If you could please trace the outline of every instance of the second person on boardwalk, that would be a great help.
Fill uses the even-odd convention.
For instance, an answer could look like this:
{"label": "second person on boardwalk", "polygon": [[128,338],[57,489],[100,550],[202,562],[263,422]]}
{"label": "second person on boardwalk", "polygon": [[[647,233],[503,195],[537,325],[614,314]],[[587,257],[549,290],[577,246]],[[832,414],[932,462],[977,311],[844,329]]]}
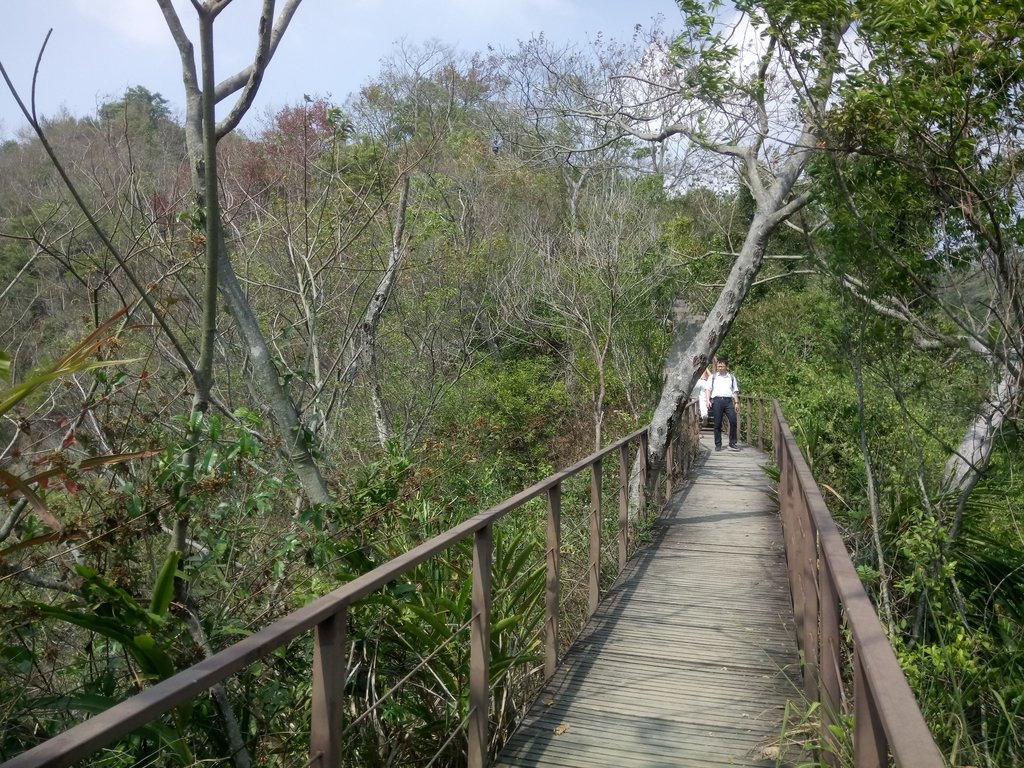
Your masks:
{"label": "second person on boardwalk", "polygon": [[709,389],[711,374],[710,368],[706,368],[702,374],[700,379],[698,379],[691,395],[691,398],[697,401],[700,420],[703,425],[706,421],[710,410],[709,399]]}
{"label": "second person on boardwalk", "polygon": [[713,418],[715,450],[722,450],[722,428],[723,416],[729,420],[729,448],[733,450],[739,450],[738,443],[737,410],[739,403],[739,387],[735,375],[728,371],[728,359],[723,357],[717,360],[715,373],[711,377],[709,384],[709,393],[711,401],[711,413]]}

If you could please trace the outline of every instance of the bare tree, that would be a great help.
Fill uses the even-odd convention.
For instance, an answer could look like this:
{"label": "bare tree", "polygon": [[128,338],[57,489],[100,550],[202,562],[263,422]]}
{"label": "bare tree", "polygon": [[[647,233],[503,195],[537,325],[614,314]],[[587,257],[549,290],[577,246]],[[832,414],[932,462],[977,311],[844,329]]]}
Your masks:
{"label": "bare tree", "polygon": [[[240,233],[256,226],[259,233],[252,251],[243,255],[261,277],[242,274],[269,320],[269,340],[298,384],[303,419],[325,441],[350,444],[368,413],[379,445],[392,438],[393,416],[388,394],[391,350],[380,338],[382,327],[403,329],[395,293],[400,280],[418,274],[417,265],[409,263],[411,230],[425,203],[416,200],[423,189],[432,194],[430,177],[453,126],[458,77],[452,53],[439,45],[419,49],[405,44],[388,63],[376,82],[342,110],[316,100],[280,111],[256,149],[267,152],[276,169],[290,168],[270,183],[276,192],[265,201],[259,185],[247,187],[240,178],[232,193],[242,198],[232,224]],[[364,386],[369,408],[362,411],[362,395]]]}
{"label": "bare tree", "polygon": [[639,197],[633,181],[609,172],[594,174],[585,187],[570,194],[575,199],[561,233],[550,242],[542,231],[534,231],[512,282],[519,290],[503,295],[508,315],[517,318],[525,332],[554,332],[574,341],[588,356],[585,364],[569,351],[563,356],[589,391],[595,449],[600,448],[603,434],[609,378],[625,357],[619,348],[634,342],[623,331],[630,320],[640,315],[648,325],[657,322],[648,311],[652,297],[665,278],[665,262],[653,256],[659,226],[652,207]]}

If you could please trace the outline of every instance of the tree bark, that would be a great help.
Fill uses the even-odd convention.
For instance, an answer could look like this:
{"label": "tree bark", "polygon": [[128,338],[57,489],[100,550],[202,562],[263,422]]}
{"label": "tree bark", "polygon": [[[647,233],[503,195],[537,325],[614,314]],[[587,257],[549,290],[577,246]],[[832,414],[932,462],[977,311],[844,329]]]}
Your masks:
{"label": "tree bark", "polygon": [[[405,251],[405,231],[411,182],[409,171],[405,171],[401,179],[397,209],[387,263],[383,273],[369,301],[358,328],[348,347],[346,364],[338,379],[351,383],[363,368],[364,359],[369,363],[365,366],[371,377],[376,377],[375,362],[376,333],[384,310],[391,296],[398,278]],[[375,425],[381,448],[390,440],[391,434],[387,423],[379,380],[373,379],[370,383]]]}
{"label": "tree bark", "polygon": [[950,531],[950,539],[955,540],[960,532],[966,499],[990,461],[997,435],[1006,420],[1017,418],[1021,395],[1019,373],[1001,364],[997,370],[998,377],[992,383],[985,401],[975,418],[966,430],[960,442],[945,464],[941,487],[943,495],[957,497],[957,510]]}

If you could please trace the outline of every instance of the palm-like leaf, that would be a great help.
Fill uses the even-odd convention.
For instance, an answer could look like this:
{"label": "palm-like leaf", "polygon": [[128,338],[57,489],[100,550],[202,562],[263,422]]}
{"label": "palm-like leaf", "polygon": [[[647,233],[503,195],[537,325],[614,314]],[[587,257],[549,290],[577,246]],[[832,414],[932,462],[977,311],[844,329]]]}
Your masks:
{"label": "palm-like leaf", "polygon": [[[111,332],[112,326],[128,311],[126,306],[112,316],[50,366],[32,373],[18,384],[0,392],[0,417],[37,390],[60,378],[85,371],[130,363],[134,360],[93,360],[93,356],[106,344],[117,336]],[[55,468],[27,477],[20,477],[0,468],[0,497],[23,497],[43,523],[56,531],[62,530],[63,525],[32,487],[53,477],[65,475],[65,468]],[[151,455],[156,452],[139,452],[133,453],[94,457],[78,463],[77,469],[86,470],[124,462]],[[7,355],[0,351],[0,376],[6,378],[9,373],[10,361]],[[11,552],[14,548],[9,548],[4,552]]]}
{"label": "palm-like leaf", "polygon": [[[4,414],[35,391],[55,380],[75,373],[134,362],[130,359],[122,360],[95,360],[91,359],[101,348],[115,337],[110,331],[115,322],[128,310],[126,306],[112,316],[50,366],[32,373],[20,383],[0,393],[0,415]],[[10,368],[10,361],[6,360],[6,369]]]}

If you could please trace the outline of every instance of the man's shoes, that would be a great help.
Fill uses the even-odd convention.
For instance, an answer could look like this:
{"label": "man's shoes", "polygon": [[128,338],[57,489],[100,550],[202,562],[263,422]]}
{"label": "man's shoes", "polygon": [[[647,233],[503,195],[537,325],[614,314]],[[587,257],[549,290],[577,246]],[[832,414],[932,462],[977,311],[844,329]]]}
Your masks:
{"label": "man's shoes", "polygon": [[736,444],[730,444],[728,449],[735,451],[739,451],[740,449],[738,445]]}
{"label": "man's shoes", "polygon": [[719,445],[715,447],[715,451],[719,451],[723,450],[723,446]]}

